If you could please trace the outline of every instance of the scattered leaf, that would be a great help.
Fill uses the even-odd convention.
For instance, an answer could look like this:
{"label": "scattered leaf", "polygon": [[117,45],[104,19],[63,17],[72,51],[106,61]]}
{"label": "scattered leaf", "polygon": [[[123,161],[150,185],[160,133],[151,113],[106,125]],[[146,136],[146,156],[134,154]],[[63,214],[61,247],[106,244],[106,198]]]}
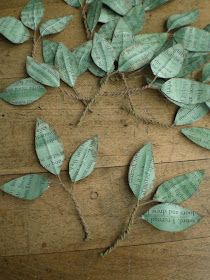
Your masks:
{"label": "scattered leaf", "polygon": [[191,11],[178,14],[173,15],[169,17],[167,23],[167,27],[168,31],[181,27],[194,23],[198,18],[199,16],[199,11],[200,10],[196,9],[191,10]]}
{"label": "scattered leaf", "polygon": [[[161,49],[165,44],[168,38],[168,33],[166,32],[164,33],[158,33],[144,34],[136,35],[134,38],[135,43],[139,44],[150,45],[149,48],[152,44],[152,46],[156,46],[155,53],[160,51]],[[169,45],[167,48],[170,47]]]}
{"label": "scattered leaf", "polygon": [[143,5],[143,6],[145,10],[146,11],[150,11],[164,4],[165,4],[171,0],[144,0]]}
{"label": "scattered leaf", "polygon": [[43,57],[44,61],[46,64],[50,64],[54,65],[55,56],[56,54],[59,43],[54,41],[47,40],[43,40],[42,42],[43,52]]}
{"label": "scattered leaf", "polygon": [[91,34],[94,30],[98,22],[101,12],[102,5],[102,1],[100,0],[95,0],[88,6],[87,19],[87,23],[88,27],[91,32]]}
{"label": "scattered leaf", "polygon": [[110,21],[107,23],[101,26],[101,27],[98,32],[98,34],[102,36],[107,40],[111,40],[113,36],[116,26],[118,22],[118,19],[117,19]]}
{"label": "scattered leaf", "polygon": [[92,59],[93,58],[91,58],[88,65],[88,69],[94,76],[99,77],[104,77],[106,76],[106,72],[104,71],[96,65]]}
{"label": "scattered leaf", "polygon": [[43,0],[29,0],[27,4],[23,9],[21,12],[21,20],[24,25],[33,30],[36,30],[44,14],[44,7]]}
{"label": "scattered leaf", "polygon": [[132,7],[132,1],[126,0],[119,0],[115,1],[111,0],[103,0],[103,3],[106,5],[112,10],[120,15],[125,15]]}
{"label": "scattered leaf", "polygon": [[207,83],[209,83],[210,81],[210,63],[209,63],[205,65],[202,71],[202,82]]}
{"label": "scattered leaf", "polygon": [[184,128],[181,130],[182,134],[183,134],[189,139],[196,144],[200,146],[209,150],[210,150],[210,129],[204,128],[195,127],[191,128]]}
{"label": "scattered leaf", "polygon": [[108,8],[104,7],[102,7],[99,19],[98,21],[102,23],[107,23],[113,20],[117,19],[117,20],[119,19],[119,15],[117,14],[113,11]]}
{"label": "scattered leaf", "polygon": [[54,19],[49,20],[44,23],[40,26],[40,33],[42,37],[44,36],[58,33],[65,29],[65,27],[69,24],[73,17],[73,16],[70,15],[70,16],[59,17]]}
{"label": "scattered leaf", "polygon": [[92,46],[92,40],[90,40],[75,49],[73,53],[75,56],[77,61],[78,75],[80,75],[87,71],[89,63],[90,63],[91,54]]}
{"label": "scattered leaf", "polygon": [[129,11],[128,12],[123,18],[124,20],[130,28],[132,30],[133,34],[136,34],[140,32],[140,31],[143,27],[145,20],[145,13],[144,9],[142,5],[136,5]]}

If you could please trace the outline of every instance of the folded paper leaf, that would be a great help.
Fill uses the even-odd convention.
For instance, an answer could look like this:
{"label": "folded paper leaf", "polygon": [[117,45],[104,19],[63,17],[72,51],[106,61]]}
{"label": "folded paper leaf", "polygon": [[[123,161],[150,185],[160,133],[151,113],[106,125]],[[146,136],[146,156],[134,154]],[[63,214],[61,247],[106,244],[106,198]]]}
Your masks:
{"label": "folded paper leaf", "polygon": [[107,23],[113,20],[118,19],[119,19],[119,15],[117,14],[113,11],[107,7],[102,7],[99,19],[98,21],[102,23]]}
{"label": "folded paper leaf", "polygon": [[111,21],[110,21],[103,25],[101,27],[98,32],[98,34],[102,36],[107,40],[111,40],[113,36],[116,26],[118,22],[118,19],[116,19]]}
{"label": "folded paper leaf", "polygon": [[152,149],[152,145],[151,144],[147,144],[141,149],[136,153],[131,162],[129,169],[128,179],[130,187],[137,199],[140,200],[142,199],[152,191],[153,186],[155,179],[155,169],[153,155]]}
{"label": "folded paper leaf", "polygon": [[42,42],[43,56],[44,61],[46,64],[50,64],[54,65],[55,56],[56,54],[59,43],[54,41],[47,40],[43,40]]}
{"label": "folded paper leaf", "polygon": [[142,219],[144,219],[145,220],[156,228],[162,231],[173,232],[180,232],[185,230],[191,227],[196,224],[200,221],[202,217],[197,213],[189,209],[181,207],[181,206],[174,204],[168,203],[164,203],[155,206],[149,209],[146,213],[142,215]]}
{"label": "folded paper leaf", "polygon": [[49,20],[43,23],[40,27],[40,33],[42,37],[44,36],[58,33],[65,29],[65,28],[70,22],[73,18],[73,16],[71,15],[69,16],[60,17],[53,19]]}
{"label": "folded paper leaf", "polygon": [[64,154],[64,150],[63,145],[60,140],[55,130],[42,120],[41,119],[37,119],[36,125],[35,140],[35,147],[38,159],[39,159],[41,165],[50,172],[55,175],[59,175],[61,170],[62,165],[65,157]]}
{"label": "folded paper leaf", "polygon": [[182,134],[183,134],[190,140],[196,144],[200,146],[209,150],[210,150],[210,129],[204,128],[195,127],[191,128],[185,128],[181,130]]}
{"label": "folded paper leaf", "polygon": [[150,11],[164,4],[165,4],[171,0],[144,0],[143,5],[143,6],[145,10],[146,11]]}
{"label": "folded paper leaf", "polygon": [[34,174],[30,174],[12,180],[0,186],[0,190],[13,196],[21,199],[28,200],[33,200],[39,197],[49,188],[49,184],[48,180],[44,177],[40,175]]}
{"label": "folded paper leaf", "polygon": [[133,34],[136,34],[140,32],[143,27],[145,20],[145,13],[144,9],[142,5],[136,5],[130,10],[128,12],[123,18],[125,22],[130,28],[132,30]]}
{"label": "folded paper leaf", "polygon": [[69,163],[69,175],[71,179],[72,182],[76,182],[85,178],[90,175],[93,171],[96,165],[97,156],[98,152],[98,137],[96,136],[90,139],[89,139],[79,146],[72,156]]}
{"label": "folded paper leaf", "polygon": [[87,17],[87,23],[88,27],[91,32],[91,34],[94,30],[99,20],[99,19],[101,12],[102,4],[102,0],[95,0],[88,6]]}
{"label": "folded paper leaf", "polygon": [[164,33],[154,33],[144,34],[136,35],[134,39],[136,43],[141,44],[154,45],[154,44],[158,46],[159,49],[165,44],[168,38],[168,33],[166,32],[162,32]]}
{"label": "folded paper leaf", "polygon": [[167,27],[168,31],[181,27],[194,23],[198,18],[199,16],[199,11],[198,9],[194,9],[194,10],[187,12],[182,13],[173,15],[169,17],[167,23]]}
{"label": "folded paper leaf", "polygon": [[109,8],[115,12],[120,15],[125,15],[132,7],[132,1],[130,0],[119,0],[115,1],[111,0],[103,0],[103,3],[109,7]]}
{"label": "folded paper leaf", "polygon": [[89,63],[90,63],[91,56],[92,44],[92,40],[90,40],[76,48],[73,53],[75,56],[77,61],[78,75],[80,75],[87,71]]}
{"label": "folded paper leaf", "polygon": [[204,171],[200,170],[196,170],[198,171],[189,172],[184,174],[180,176],[177,176],[161,184],[158,188],[153,198],[153,200],[160,202],[176,203],[179,204],[190,198],[198,189],[203,179],[204,175]]}
{"label": "folded paper leaf", "polygon": [[104,71],[96,65],[92,59],[91,57],[89,64],[88,65],[88,69],[94,76],[99,77],[104,77],[106,76],[106,72]]}
{"label": "folded paper leaf", "polygon": [[29,0],[27,4],[23,9],[21,12],[21,20],[24,25],[33,30],[36,30],[44,14],[44,7],[43,0]]}

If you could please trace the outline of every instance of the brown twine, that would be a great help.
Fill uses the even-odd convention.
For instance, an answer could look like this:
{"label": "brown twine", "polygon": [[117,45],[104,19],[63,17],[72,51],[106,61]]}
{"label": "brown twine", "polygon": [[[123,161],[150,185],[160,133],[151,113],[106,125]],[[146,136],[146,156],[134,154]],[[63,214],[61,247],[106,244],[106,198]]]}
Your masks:
{"label": "brown twine", "polygon": [[75,208],[77,212],[83,228],[85,235],[84,240],[87,241],[91,239],[90,234],[87,223],[85,221],[84,217],[82,213],[79,205],[75,197],[73,190],[73,188],[70,189],[66,187],[62,180],[60,176],[58,174],[58,178],[63,188],[70,196],[73,202],[74,202]]}

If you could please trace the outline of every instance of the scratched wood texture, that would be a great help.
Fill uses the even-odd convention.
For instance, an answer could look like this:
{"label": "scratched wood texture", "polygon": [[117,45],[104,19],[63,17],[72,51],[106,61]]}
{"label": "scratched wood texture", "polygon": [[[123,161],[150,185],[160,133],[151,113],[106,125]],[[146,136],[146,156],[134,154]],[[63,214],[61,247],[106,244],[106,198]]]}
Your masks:
{"label": "scratched wood texture", "polygon": [[[47,94],[40,100],[26,107],[14,107],[2,102],[0,104],[0,184],[20,175],[33,172],[44,173],[51,182],[51,187],[41,198],[33,202],[24,202],[2,193],[0,195],[0,280],[24,280],[32,279],[47,280],[70,279],[92,280],[99,279],[154,280],[158,279],[165,280],[209,280],[210,269],[209,265],[210,257],[210,152],[191,143],[180,134],[180,128],[167,129],[138,123],[119,108],[125,103],[122,97],[101,97],[94,108],[94,113],[88,114],[82,126],[75,129],[74,124],[79,117],[83,108],[80,103],[61,94],[59,90],[49,89]],[[134,152],[146,142],[153,142],[157,176],[156,187],[165,180],[188,171],[205,168],[206,174],[199,193],[183,205],[201,213],[204,217],[200,224],[184,232],[172,234],[158,231],[138,218],[147,208],[140,208],[130,235],[113,254],[103,259],[99,257],[99,252],[108,245],[122,230],[135,202],[127,183],[128,164]],[[57,178],[47,173],[40,167],[34,151],[34,129],[36,117],[41,117],[53,125],[61,137],[65,147],[66,158],[61,175],[65,183],[69,184],[67,173],[67,166],[70,155],[80,142],[93,135],[98,134],[100,139],[100,150],[97,168],[93,175],[78,184],[75,193],[92,233],[93,240],[84,243],[80,224],[70,199],[62,189]],[[14,81],[26,76],[25,69],[25,57],[31,54],[32,40],[16,47],[0,36],[0,91]],[[209,12],[210,4],[208,0],[175,0],[148,14],[143,32],[163,32],[165,19],[172,14],[198,7],[201,14],[196,26],[203,27],[210,21]],[[58,41],[62,41],[72,49],[86,40],[81,21],[80,12],[67,6],[62,0],[45,0],[46,8],[45,19],[71,14],[76,15],[70,26],[60,34],[48,37]],[[164,100],[160,93],[150,90],[132,98],[139,113],[144,116],[149,116],[168,124],[172,122],[177,107]],[[0,4],[0,16],[19,16],[21,8],[28,1],[24,0],[2,0]],[[78,80],[77,89],[83,96],[91,96],[97,88],[97,82],[91,74],[85,74]],[[111,92],[119,92],[124,89],[120,82],[108,84],[106,91]],[[140,77],[129,79],[129,84],[134,87],[141,86]],[[209,115],[195,125],[209,127]]]}

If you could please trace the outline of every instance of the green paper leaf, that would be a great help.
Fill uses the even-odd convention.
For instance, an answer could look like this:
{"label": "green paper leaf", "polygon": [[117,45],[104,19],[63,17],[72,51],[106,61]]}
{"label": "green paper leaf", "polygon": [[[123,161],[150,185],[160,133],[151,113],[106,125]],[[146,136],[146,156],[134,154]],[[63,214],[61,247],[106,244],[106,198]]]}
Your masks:
{"label": "green paper leaf", "polygon": [[31,174],[23,176],[12,180],[0,186],[0,190],[15,197],[26,200],[33,200],[39,197],[49,188],[49,184],[48,180],[44,177],[40,175],[36,174]]}
{"label": "green paper leaf", "polygon": [[182,175],[178,176],[175,177],[161,184],[158,188],[153,198],[153,200],[160,202],[174,203],[179,204],[183,202],[193,196],[195,192],[197,192],[198,189],[203,179],[204,175],[204,171],[202,170],[197,170],[195,171],[186,173]]}
{"label": "green paper leaf", "polygon": [[88,6],[87,19],[87,23],[88,27],[91,32],[91,34],[94,30],[98,22],[101,12],[102,5],[102,1],[100,0],[95,0]]}
{"label": "green paper leaf", "polygon": [[0,20],[0,34],[1,34],[6,38],[13,43],[18,44],[23,43],[28,40],[29,40],[30,36],[30,34],[28,30],[22,23],[22,22],[13,17],[8,16],[6,17],[1,17]]}
{"label": "green paper leaf", "polygon": [[109,22],[101,26],[101,27],[98,32],[98,34],[102,36],[107,40],[111,40],[113,36],[117,23],[118,23],[118,19],[110,21]]}
{"label": "green paper leaf", "polygon": [[76,182],[81,180],[85,178],[91,174],[95,168],[98,151],[98,137],[96,136],[92,138],[87,140],[77,148],[77,149],[72,156],[69,163],[69,174],[72,182]]}
{"label": "green paper leaf", "polygon": [[168,31],[181,27],[194,23],[198,18],[199,16],[199,11],[200,10],[196,9],[191,10],[191,11],[178,14],[173,15],[169,17],[167,23],[167,27]]}
{"label": "green paper leaf", "polygon": [[43,53],[43,57],[44,61],[46,64],[50,64],[54,65],[55,56],[56,54],[59,43],[54,41],[47,40],[43,40],[42,43]]}
{"label": "green paper leaf", "polygon": [[41,165],[47,170],[53,174],[55,175],[59,175],[61,170],[62,165],[65,158],[63,145],[60,140],[55,130],[42,120],[38,118],[36,124],[35,141],[35,145],[36,153]]}
{"label": "green paper leaf", "polygon": [[71,6],[71,7],[78,8],[82,5],[80,4],[84,4],[85,2],[85,0],[64,0],[67,4]]}
{"label": "green paper leaf", "polygon": [[175,121],[175,125],[184,125],[191,124],[196,121],[201,119],[202,118],[208,113],[210,109],[208,107],[205,103],[203,103],[199,104],[191,105],[185,108],[180,108],[177,113],[176,116]]}
{"label": "green paper leaf", "polygon": [[126,0],[119,0],[115,1],[111,0],[103,0],[103,3],[106,5],[112,10],[120,15],[125,15],[132,7],[132,1]]}
{"label": "green paper leaf", "polygon": [[42,37],[44,36],[58,33],[64,30],[67,25],[69,24],[73,17],[72,15],[68,16],[60,17],[53,19],[49,20],[43,23],[40,27],[40,33]]}
{"label": "green paper leaf", "polygon": [[174,77],[179,73],[181,69],[183,64],[185,51],[184,50],[181,44],[178,44],[174,46],[161,53],[151,61],[151,67],[153,74],[161,78],[170,78]]}
{"label": "green paper leaf", "polygon": [[202,71],[202,82],[207,83],[209,83],[210,81],[210,63],[209,63],[205,65]]}
{"label": "green paper leaf", "polygon": [[129,26],[133,33],[134,34],[136,34],[140,32],[140,31],[143,27],[145,20],[145,13],[144,9],[142,5],[136,5],[130,10],[129,11],[123,18],[125,22]]}
{"label": "green paper leaf", "polygon": [[93,41],[93,45],[91,55],[93,60],[96,65],[104,71],[108,73],[109,72],[113,69],[114,62],[115,56],[114,50],[110,43],[106,40],[100,35],[96,33],[95,34]]}
{"label": "green paper leaf", "polygon": [[141,45],[139,44],[149,45],[149,48],[152,44],[152,46],[156,46],[155,53],[160,51],[160,50],[165,44],[168,38],[168,33],[166,32],[164,33],[159,33],[143,34],[137,35],[133,38],[137,45],[138,44]]}
{"label": "green paper leaf", "polygon": [[142,199],[149,194],[152,190],[155,179],[155,169],[153,155],[152,149],[152,145],[151,144],[147,144],[141,149],[136,153],[131,162],[129,169],[128,179],[130,187],[137,199],[140,200]]}
{"label": "green paper leaf", "polygon": [[60,85],[60,77],[58,72],[53,67],[49,65],[44,63],[40,64],[35,62],[33,58],[28,56],[27,59],[26,64],[26,68],[28,75],[37,81],[44,85],[46,85],[52,87],[59,87]]}
{"label": "green paper leaf", "polygon": [[175,101],[180,102],[186,105],[196,104],[199,103],[203,103],[207,101],[210,101],[210,86],[199,82],[187,79],[179,78],[173,78],[164,83],[161,89],[161,90],[165,95],[168,98]]}
{"label": "green paper leaf", "polygon": [[120,54],[119,61],[119,66],[118,70],[121,72],[131,72],[141,68],[142,67],[149,63],[153,56],[154,56],[155,46],[153,45],[149,46],[149,45],[134,44],[126,49]]}
{"label": "green paper leaf", "polygon": [[191,128],[184,128],[181,130],[182,134],[183,134],[190,140],[196,144],[200,146],[209,150],[210,150],[210,129],[204,128],[195,127]]}
{"label": "green paper leaf", "polygon": [[198,28],[192,27],[184,27],[175,32],[174,37],[177,42],[182,44],[184,47],[186,49],[190,51],[203,52],[209,52],[210,50],[210,36],[209,32],[206,31]]}
{"label": "green paper leaf", "polygon": [[104,71],[100,68],[93,62],[92,58],[91,58],[88,65],[88,69],[94,76],[99,77],[104,77],[106,76],[106,72]]}
{"label": "green paper leaf", "polygon": [[89,63],[90,63],[91,54],[92,46],[92,40],[89,41],[76,48],[73,53],[75,55],[77,62],[78,71],[78,75],[80,75],[87,71]]}
{"label": "green paper leaf", "polygon": [[145,10],[146,11],[150,11],[164,4],[165,4],[171,0],[144,0],[143,5],[143,6]]}
{"label": "green paper leaf", "polygon": [[27,4],[23,9],[21,12],[21,20],[24,25],[33,30],[36,30],[44,14],[45,9],[44,8],[43,0],[29,0]]}
{"label": "green paper leaf", "polygon": [[68,84],[71,88],[72,87],[75,85],[78,75],[78,69],[76,57],[70,50],[61,43],[60,43],[57,50],[55,58],[55,65],[59,72],[61,80]]}
{"label": "green paper leaf", "polygon": [[117,14],[113,11],[108,8],[104,7],[102,7],[99,19],[98,21],[102,23],[107,23],[113,20],[117,19],[117,20],[119,19],[119,15]]}
{"label": "green paper leaf", "polygon": [[6,88],[1,94],[0,92],[0,99],[1,99],[13,105],[25,105],[30,104],[35,101],[42,97],[46,92],[46,91],[45,87],[35,81],[31,78],[25,78],[27,79],[22,79],[13,83]]}
{"label": "green paper leaf", "polygon": [[151,208],[145,213],[141,217],[156,228],[162,231],[173,232],[180,232],[185,230],[196,224],[200,221],[202,217],[197,213],[189,209],[181,207],[181,206],[174,204],[168,203],[164,203],[155,206]]}

